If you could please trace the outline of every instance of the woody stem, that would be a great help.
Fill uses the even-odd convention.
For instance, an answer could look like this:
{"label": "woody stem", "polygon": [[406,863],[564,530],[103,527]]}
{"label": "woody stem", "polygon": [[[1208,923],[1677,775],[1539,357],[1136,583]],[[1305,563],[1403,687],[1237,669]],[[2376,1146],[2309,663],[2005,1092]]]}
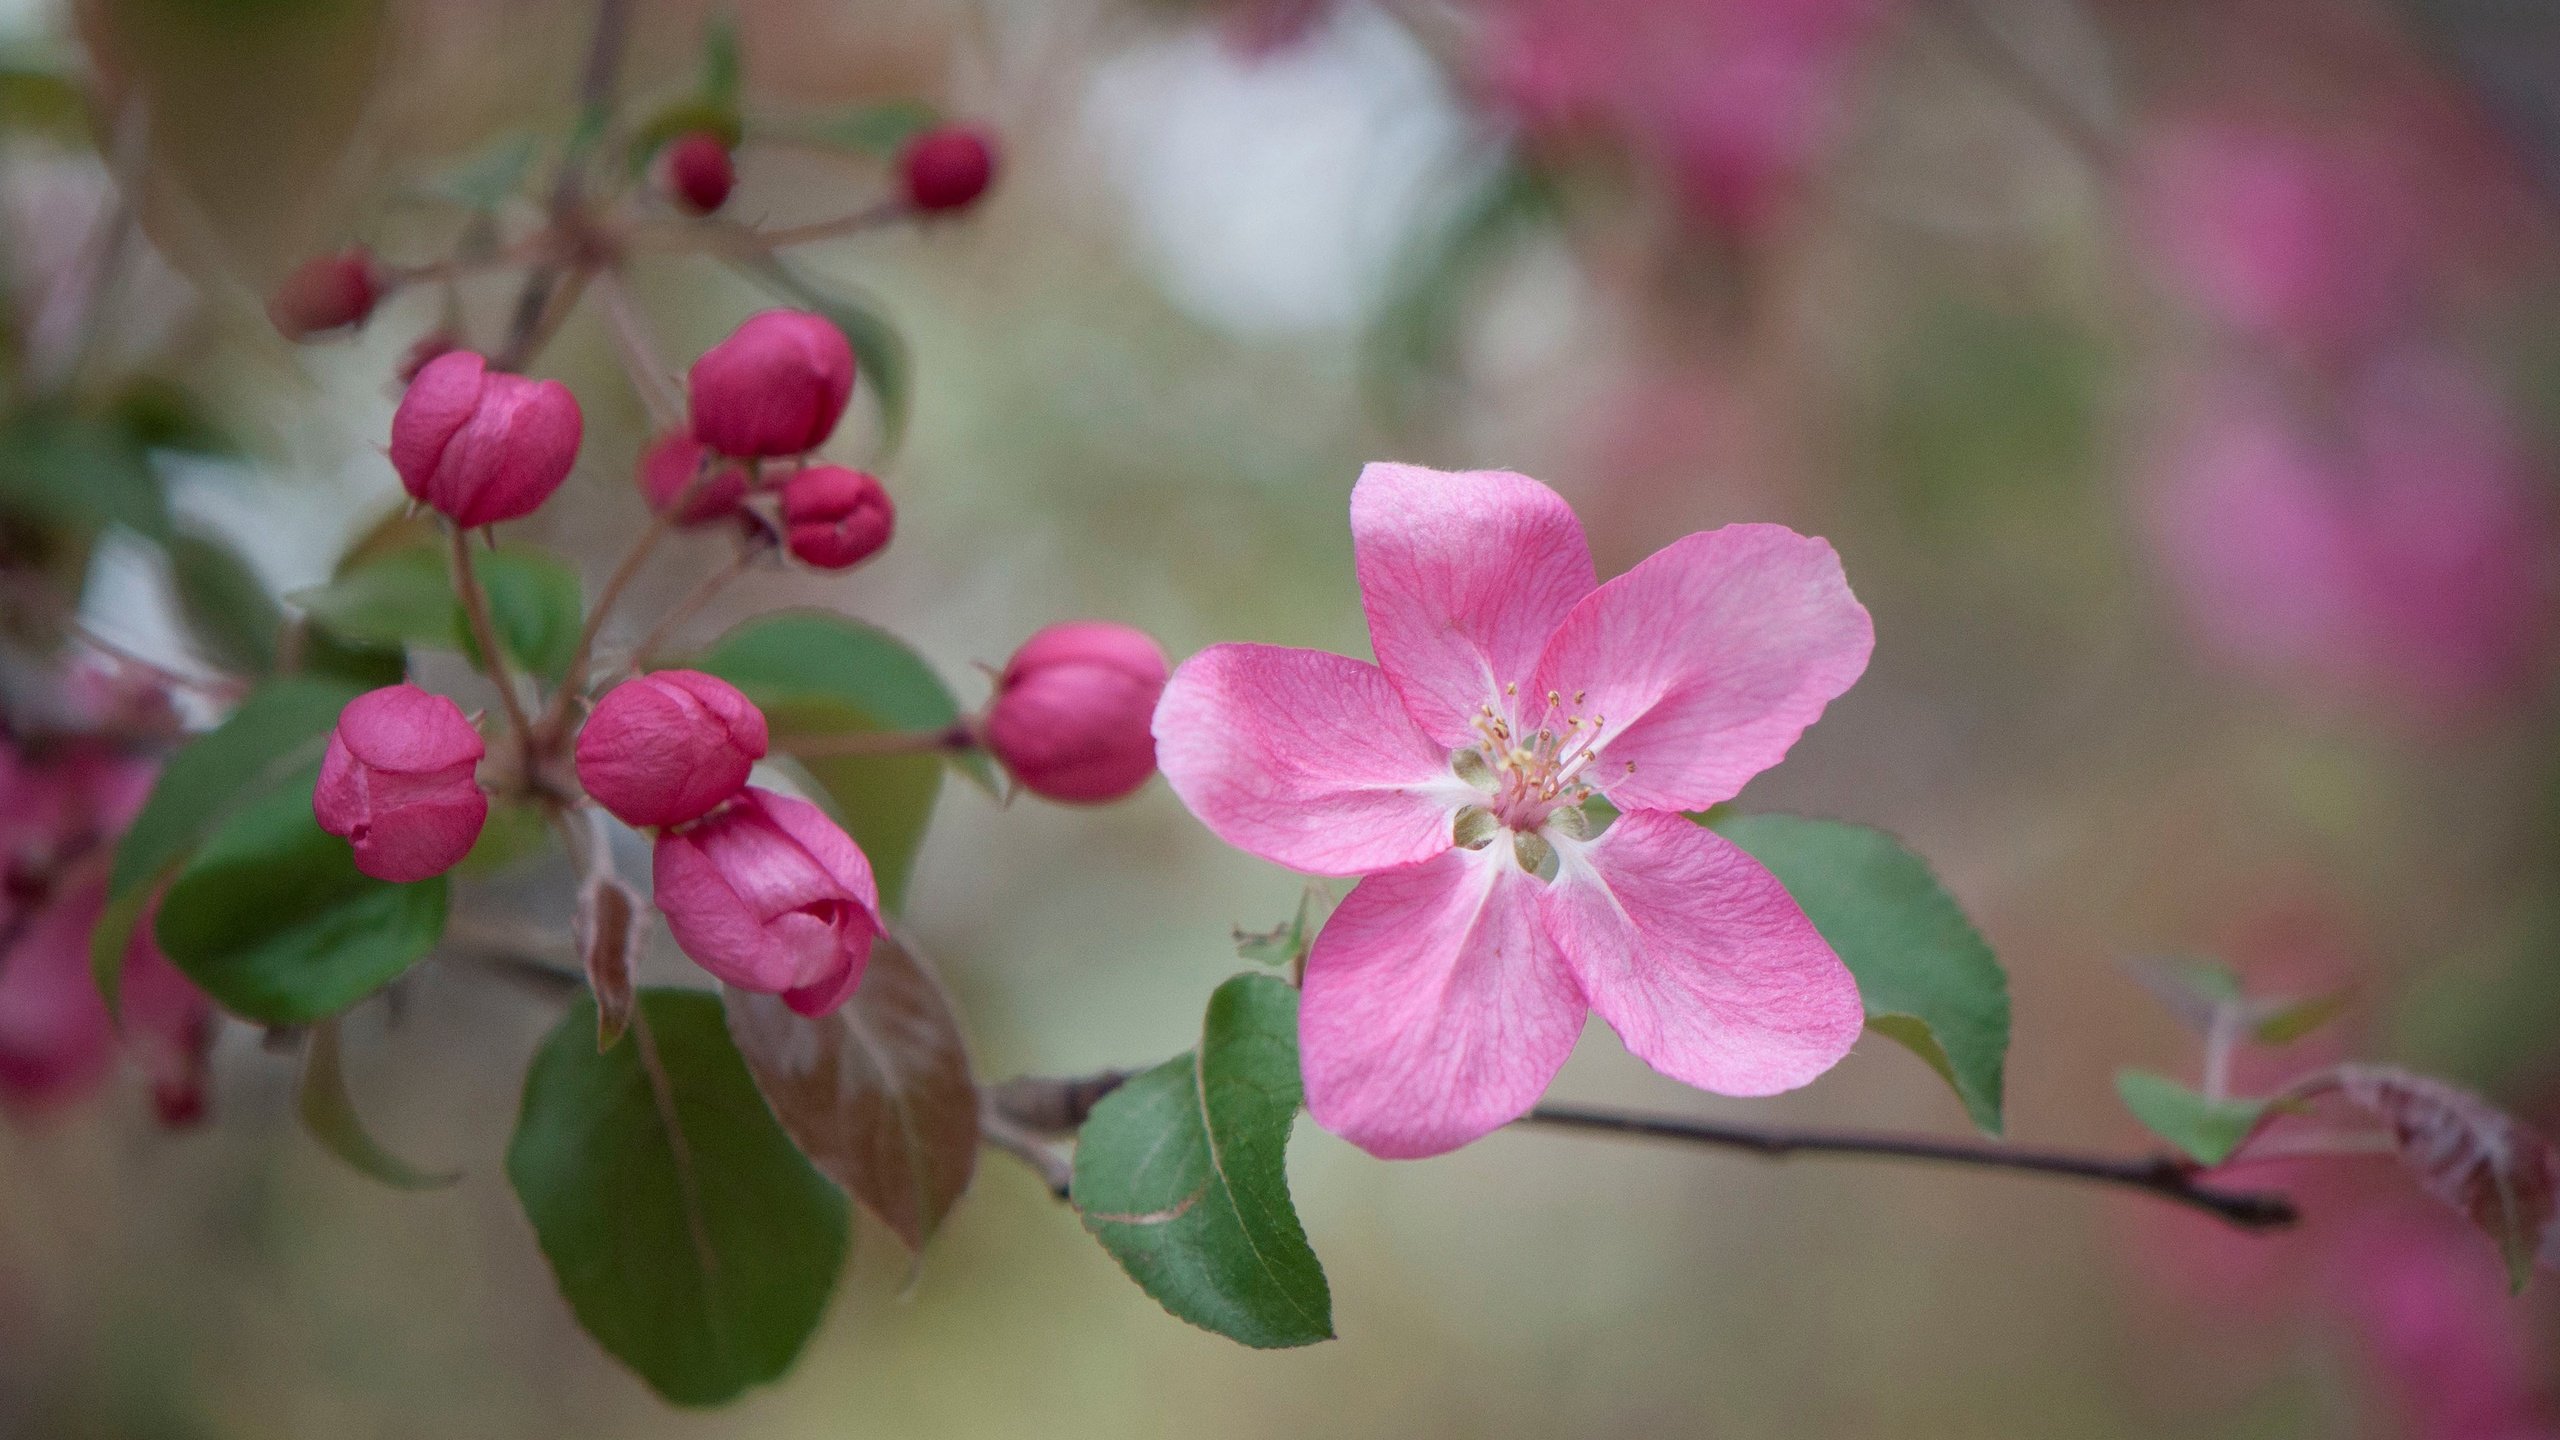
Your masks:
{"label": "woody stem", "polygon": [[480,582],[469,548],[468,532],[458,525],[449,530],[454,585],[463,606],[473,640],[481,652],[491,680],[496,687],[516,736],[527,743],[534,734],[517,692],[510,667],[496,633],[485,592]]}

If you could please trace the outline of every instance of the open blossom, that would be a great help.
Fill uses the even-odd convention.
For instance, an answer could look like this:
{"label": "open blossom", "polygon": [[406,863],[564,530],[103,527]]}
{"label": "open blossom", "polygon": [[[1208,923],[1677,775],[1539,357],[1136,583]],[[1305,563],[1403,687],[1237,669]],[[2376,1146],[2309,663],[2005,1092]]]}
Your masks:
{"label": "open blossom", "polygon": [[476,769],[486,750],[481,737],[451,700],[405,683],[371,691],[348,703],[330,737],[314,792],[314,814],[323,830],[349,840],[361,872],[386,881],[415,882],[441,874],[461,861],[476,841],[487,816],[488,800],[476,782]]}
{"label": "open blossom", "polygon": [[574,751],[577,774],[591,797],[626,823],[640,827],[677,825],[695,819],[736,795],[747,781],[753,762],[766,754],[769,738],[765,716],[741,691],[715,676],[690,670],[665,670],[627,680],[604,695],[582,728]]}
{"label": "open blossom", "polygon": [[[1361,475],[1350,516],[1376,666],[1319,651],[1220,644],[1190,659],[1172,677],[1153,721],[1159,761],[1176,794],[1225,841],[1309,874],[1363,876],[1317,938],[1305,965],[1300,1042],[1308,1110],[1321,1124],[1381,1157],[1425,1156],[1459,1147],[1526,1112],[1568,1056],[1589,1012],[1609,1021],[1633,1053],[1667,1075],[1718,1093],[1761,1096],[1803,1085],[1836,1063],[1860,1033],[1863,1012],[1853,978],[1778,881],[1737,847],[1680,814],[1726,801],[1772,763],[1865,668],[1873,632],[1829,545],[1773,525],[1741,525],[1685,537],[1601,586],[1578,521],[1558,495],[1525,476],[1374,464]],[[1624,813],[1595,835],[1583,803],[1598,794]]]}
{"label": "open blossom", "polygon": [[733,801],[693,825],[664,833],[656,842],[652,865],[655,899],[679,948],[719,979],[741,989],[780,995],[794,1011],[808,1015],[828,1014],[853,993],[867,964],[872,941],[883,927],[870,863],[857,844],[814,805],[750,785]]}
{"label": "open blossom", "polygon": [[2555,559],[2560,535],[2534,486],[2511,418],[2485,379],[2446,358],[2402,355],[2377,363],[2347,397],[2347,430],[2334,435],[2289,410],[2270,389],[2221,377],[2184,395],[2152,466],[2147,498],[2153,532],[2197,630],[2217,651],[2261,671],[2451,714],[2527,693],[2548,662]]}

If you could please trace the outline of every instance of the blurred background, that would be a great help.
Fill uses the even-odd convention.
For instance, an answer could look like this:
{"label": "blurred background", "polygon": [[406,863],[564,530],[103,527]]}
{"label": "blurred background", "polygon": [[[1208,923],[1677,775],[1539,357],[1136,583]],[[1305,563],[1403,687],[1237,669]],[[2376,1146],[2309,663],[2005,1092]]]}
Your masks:
{"label": "blurred background", "polygon": [[[1833,539],[1880,637],[1870,673],[1742,804],[1880,824],[1929,856],[2011,971],[2010,1134],[2042,1143],[2143,1147],[2110,1087],[2120,1063],[2191,1074],[2194,1044],[2115,964],[2127,954],[2213,954],[2269,988],[2356,987],[2351,1018],[2312,1049],[2403,1061],[2477,1086],[2549,1128],[2560,1110],[2560,751],[2555,751],[2553,445],[2560,440],[2560,18],[2489,0],[738,0],[750,127],[731,215],[779,224],[837,214],[883,191],[881,163],[800,123],[913,97],[1000,137],[1000,184],[969,217],[818,246],[809,270],[871,294],[913,348],[913,425],[883,474],[901,509],[898,543],[852,577],[760,574],[688,627],[690,641],[779,603],[824,604],[909,637],[974,704],[990,665],[1046,621],[1091,615],[1145,626],[1177,657],[1229,638],[1365,652],[1344,505],[1364,459],[1527,471],[1577,504],[1607,575],[1692,529],[1770,519]],[[2560,1433],[2550,1296],[2505,1299],[2493,1252],[2377,1160],[2298,1173],[2311,1222],[2276,1239],[2031,1178],[1690,1152],[1512,1131],[1435,1162],[1381,1164],[1302,1124],[1292,1154],[1298,1204],[1334,1284],[1338,1342],[1251,1353],[1159,1312],[1026,1170],[995,1155],[917,1273],[875,1227],[797,1371],[725,1412],[670,1412],[574,1328],[499,1165],[544,1005],[467,968],[431,964],[349,1022],[350,1083],[377,1134],[463,1184],[401,1195],[346,1172],[295,1127],[292,1063],[234,1024],[216,1047],[209,1124],[164,1135],[130,1075],[0,1122],[0,1434],[14,1436],[2396,1436],[2506,1440]],[[355,339],[294,348],[265,323],[262,297],[297,260],[357,239],[406,264],[453,247],[456,189],[571,120],[586,0],[99,0],[7,6],[0,111],[12,396],[52,367],[178,394],[237,443],[156,447],[150,464],[182,520],[237,547],[275,594],[318,582],[399,493],[382,449],[404,350],[446,318],[435,294],[401,294]],[[1161,787],[1093,812],[946,788],[908,909],[959,998],[983,1073],[1078,1073],[1179,1052],[1234,958],[1228,932],[1285,918],[1300,881],[1221,847]],[[109,529],[66,548],[25,515],[3,529],[12,667],[79,628],[180,671],[208,672],[158,551]],[[1960,1132],[1959,1106],[1910,1054],[1872,1040],[1811,1090],[1769,1103],[1718,1102],[1649,1073],[1595,1024],[1554,1095],[1693,1112]],[[592,591],[644,519],[630,477],[647,425],[594,314],[581,312],[540,359],[587,407],[580,471],[526,531],[577,556]],[[638,274],[650,325],[688,357],[764,301],[708,261],[672,258]],[[624,83],[638,102],[690,84],[713,6],[643,0]],[[567,938],[556,870],[467,892],[459,903]],[[652,564],[634,614],[670,607],[722,553],[690,537]],[[66,304],[114,205],[141,222],[91,304]],[[512,295],[495,279],[460,302],[492,324]],[[876,422],[837,437],[848,463],[878,454]],[[71,73],[80,105],[26,77]]]}

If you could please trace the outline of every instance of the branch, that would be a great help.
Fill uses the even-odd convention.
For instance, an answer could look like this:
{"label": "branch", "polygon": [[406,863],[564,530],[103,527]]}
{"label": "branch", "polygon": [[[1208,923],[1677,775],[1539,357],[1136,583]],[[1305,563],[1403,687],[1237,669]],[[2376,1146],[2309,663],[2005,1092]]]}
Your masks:
{"label": "branch", "polygon": [[[1566,1105],[1544,1105],[1524,1117],[1520,1124],[1746,1150],[1774,1160],[1802,1154],[1917,1160],[2039,1174],[2126,1187],[2195,1208],[2246,1230],[2291,1226],[2299,1215],[2289,1197],[2274,1192],[2232,1190],[2201,1183],[2198,1167],[2172,1156],[2119,1157],[2012,1146],[1995,1142],[1861,1131],[1739,1125],[1670,1116]],[[1024,1131],[1055,1136],[1073,1133],[1100,1099],[1128,1079],[1128,1072],[1108,1071],[1085,1077],[1018,1077],[989,1089],[986,1108]]]}

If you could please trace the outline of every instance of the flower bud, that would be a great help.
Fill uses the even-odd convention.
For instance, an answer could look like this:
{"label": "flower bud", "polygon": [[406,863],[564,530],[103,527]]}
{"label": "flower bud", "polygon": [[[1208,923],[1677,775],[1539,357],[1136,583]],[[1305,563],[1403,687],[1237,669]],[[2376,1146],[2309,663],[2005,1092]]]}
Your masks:
{"label": "flower bud", "polygon": [[1037,795],[1068,803],[1099,803],[1120,798],[1139,788],[1156,769],[1151,717],[1169,676],[1166,659],[1150,637],[1132,628],[1101,622],[1073,622],[1050,626],[1031,637],[1007,663],[983,726],[984,741],[1019,783]]}
{"label": "flower bud", "polygon": [[789,548],[801,561],[823,569],[842,569],[854,566],[881,550],[891,539],[895,518],[894,506],[880,482],[872,475],[838,466],[820,465],[801,470],[784,485],[781,501]]}
{"label": "flower bud", "polygon": [[572,468],[583,432],[579,403],[564,384],[489,370],[482,355],[458,348],[428,361],[406,391],[393,418],[389,454],[409,494],[465,528],[475,528],[532,514],[557,488]]}
{"label": "flower bud", "polygon": [[682,135],[667,146],[664,155],[664,181],[673,198],[683,208],[697,215],[707,215],[721,208],[735,185],[735,168],[731,152],[720,136],[704,130]]}
{"label": "flower bud", "polygon": [[381,880],[407,882],[427,879],[450,869],[473,847],[489,806],[474,777],[486,749],[480,736],[453,701],[405,683],[371,691],[346,705],[328,744],[312,802],[320,827],[351,842],[359,871]]}
{"label": "flower bud", "polygon": [[952,125],[933,128],[914,137],[900,154],[899,167],[909,203],[918,210],[934,212],[962,209],[977,201],[993,181],[996,159],[990,139],[974,127]]}
{"label": "flower bud", "polygon": [[737,794],[746,782],[753,762],[767,753],[768,731],[764,715],[740,691],[717,677],[689,670],[664,670],[626,681],[602,697],[580,732],[574,755],[579,778],[591,797],[625,822],[640,827],[679,825],[698,818]]}
{"label": "flower bud", "polygon": [[693,364],[688,379],[693,435],[720,453],[745,458],[801,455],[816,448],[831,434],[849,402],[855,377],[855,359],[844,334],[822,317],[805,311],[775,310],[755,314]]}
{"label": "flower bud", "polygon": [[682,527],[695,527],[719,521],[736,513],[746,497],[748,482],[742,467],[724,460],[689,434],[678,431],[663,435],[643,454],[638,473],[639,484],[652,511],[666,512],[690,491],[690,499],[671,513],[672,523]]}
{"label": "flower bud", "polygon": [[792,1010],[805,1015],[828,1014],[854,992],[881,924],[876,887],[869,863],[856,843],[812,804],[749,786],[736,799],[690,827],[661,834],[652,862],[655,899],[679,948],[713,975],[738,988],[781,995]]}
{"label": "flower bud", "polygon": [[290,272],[269,298],[267,312],[275,328],[288,339],[299,341],[324,332],[360,325],[369,317],[387,286],[371,251],[359,246],[333,254],[312,257]]}

